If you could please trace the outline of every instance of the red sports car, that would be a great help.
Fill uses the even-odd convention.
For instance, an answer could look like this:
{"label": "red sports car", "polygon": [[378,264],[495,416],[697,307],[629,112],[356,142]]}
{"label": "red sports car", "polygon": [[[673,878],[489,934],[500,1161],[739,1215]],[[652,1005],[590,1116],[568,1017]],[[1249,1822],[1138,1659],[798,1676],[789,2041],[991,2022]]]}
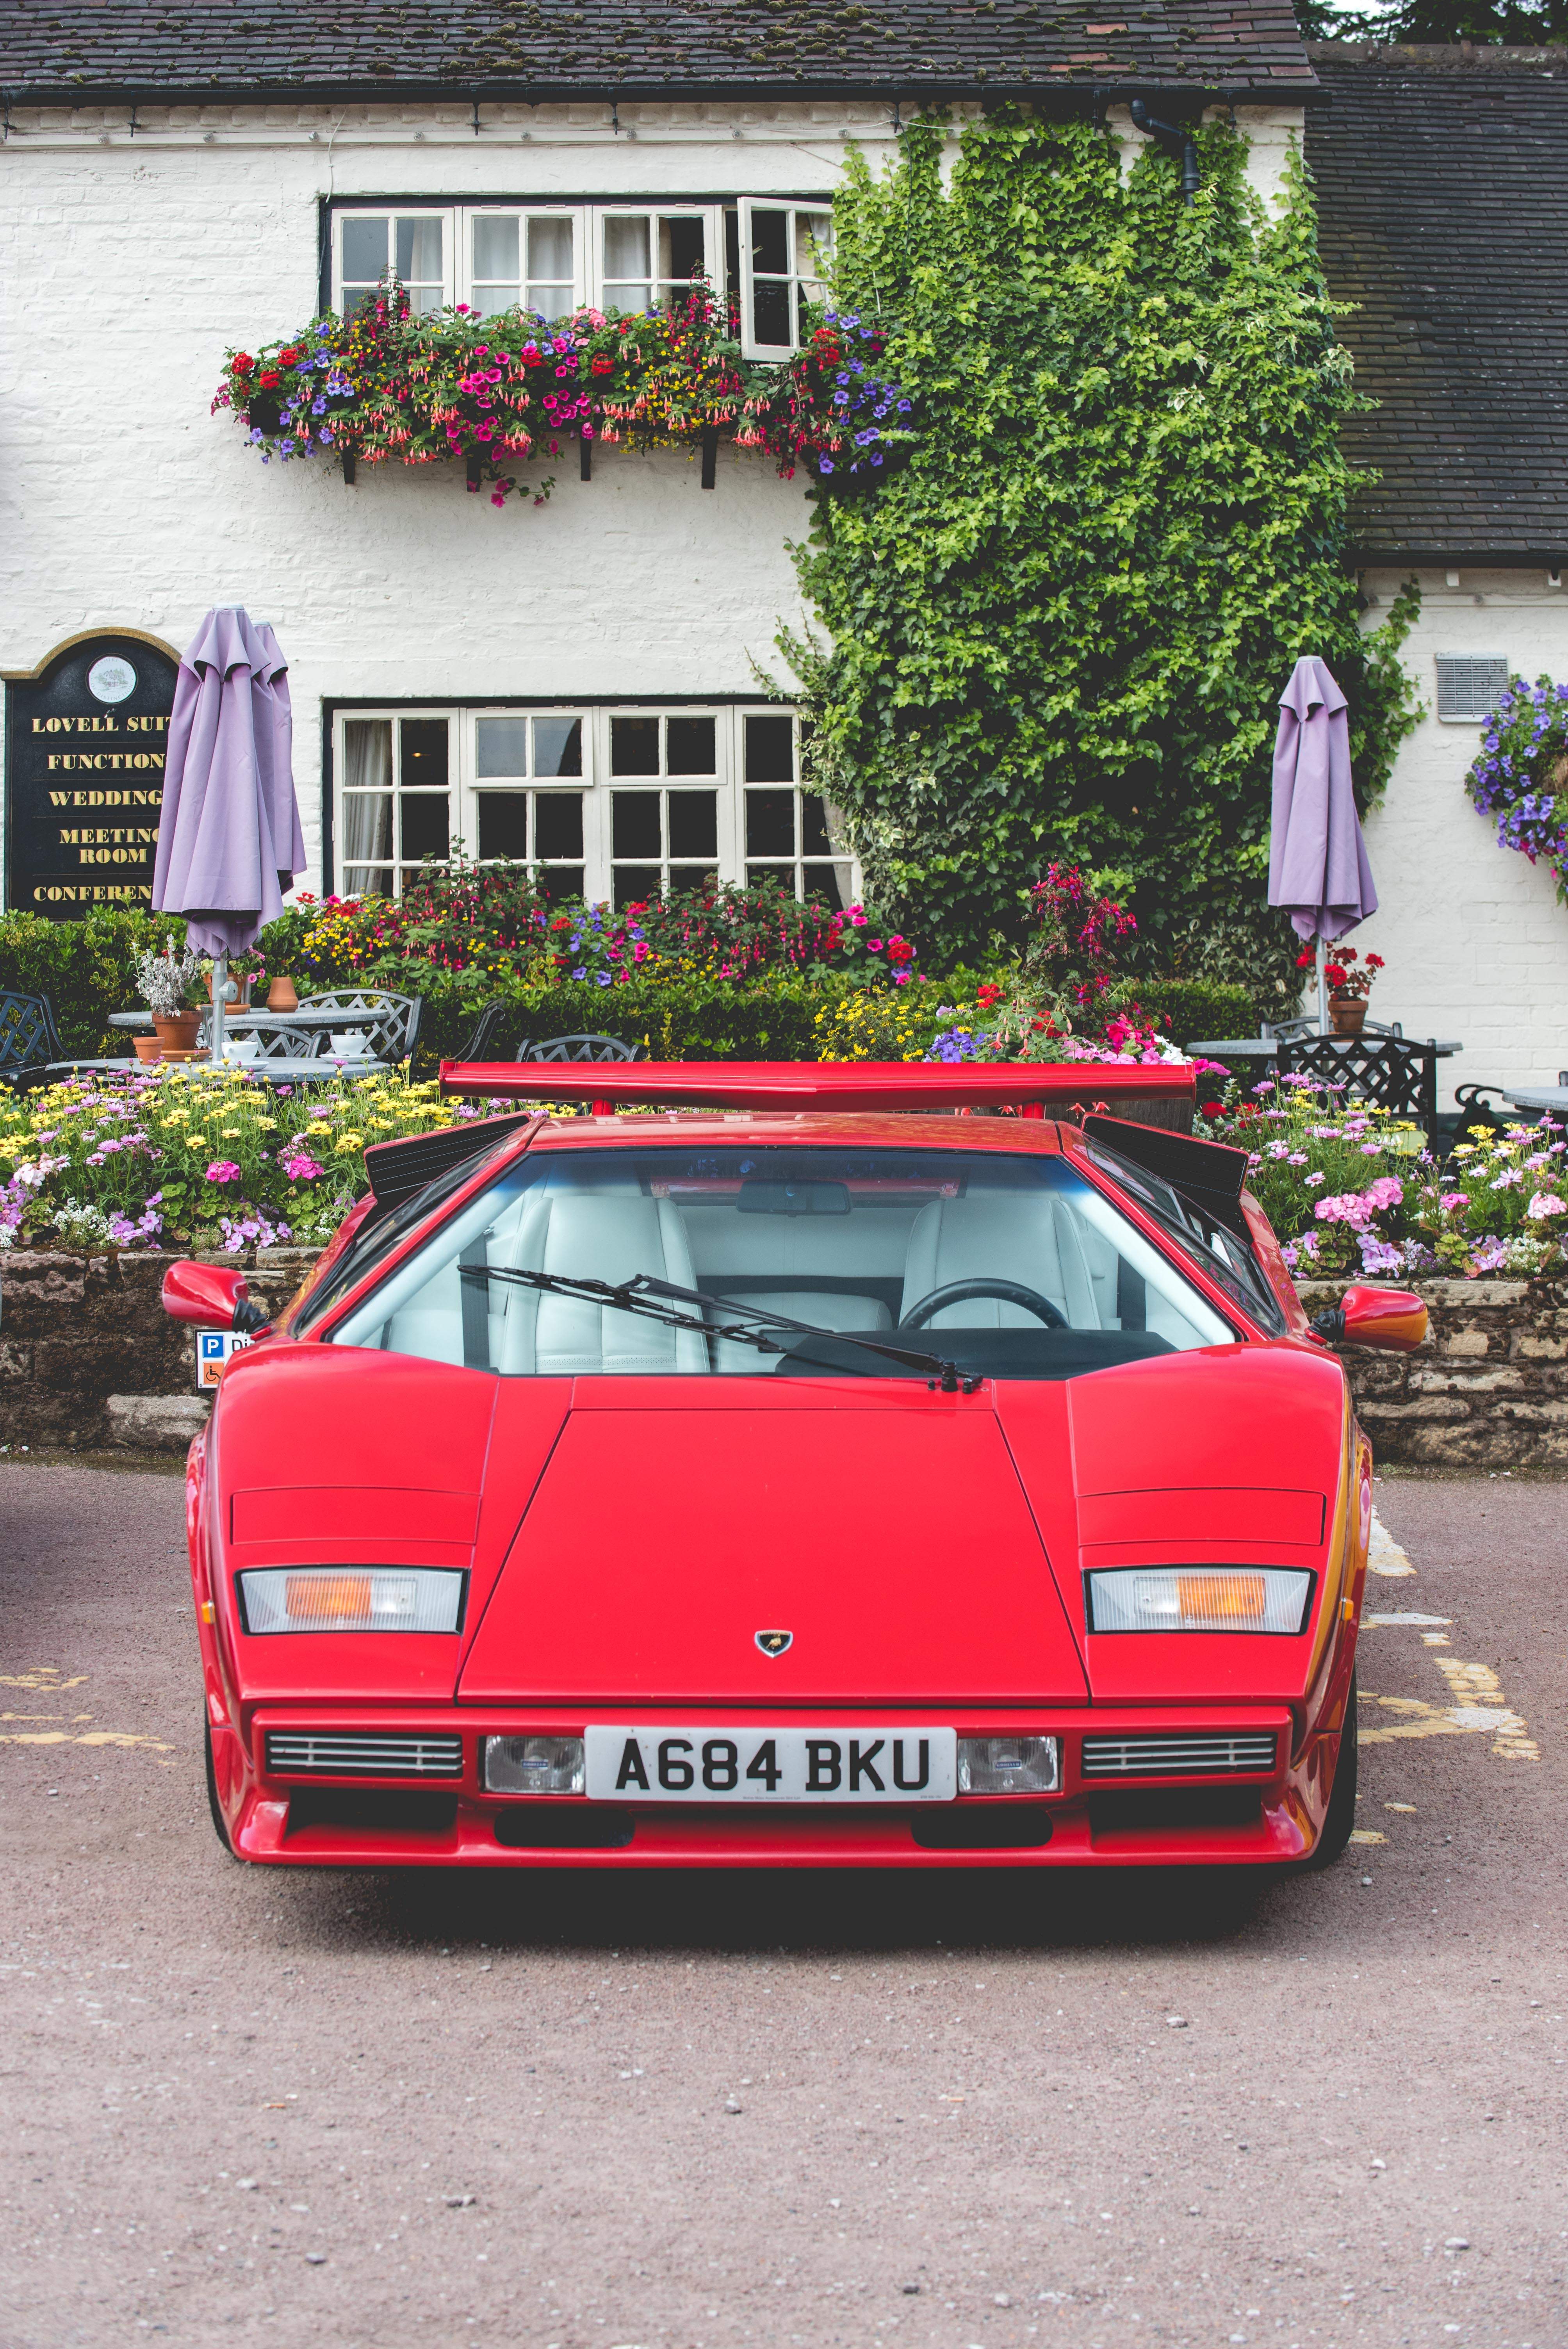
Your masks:
{"label": "red sports car", "polygon": [[[234,1854],[274,1865],[478,1866],[1323,1864],[1347,1840],[1356,1784],[1354,1657],[1371,1519],[1371,1460],[1333,1343],[1415,1346],[1426,1325],[1418,1299],[1363,1288],[1309,1326],[1237,1153],[1092,1107],[1080,1126],[1043,1112],[1088,1095],[1082,1068],[540,1069],[446,1067],[449,1092],[657,1102],[641,1115],[493,1116],[366,1152],[370,1188],[273,1329],[234,1269],[173,1267],[164,1301],[181,1318],[259,1330],[230,1364],[188,1472],[188,1529],[202,1652],[212,1816]],[[1186,1090],[1184,1071],[1096,1069],[1113,1111]],[[1021,1117],[954,1117],[1011,1099]]]}

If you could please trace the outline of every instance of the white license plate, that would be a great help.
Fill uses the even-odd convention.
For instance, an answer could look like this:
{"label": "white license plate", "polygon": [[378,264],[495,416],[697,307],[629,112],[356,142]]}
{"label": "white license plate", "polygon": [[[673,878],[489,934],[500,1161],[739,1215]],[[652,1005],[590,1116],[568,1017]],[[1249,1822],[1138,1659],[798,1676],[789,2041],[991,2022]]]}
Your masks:
{"label": "white license plate", "polygon": [[811,1727],[632,1727],[591,1724],[586,1730],[586,1794],[590,1799],[668,1803],[837,1803],[895,1805],[954,1799],[956,1790],[956,1732],[951,1728],[880,1728],[851,1733]]}

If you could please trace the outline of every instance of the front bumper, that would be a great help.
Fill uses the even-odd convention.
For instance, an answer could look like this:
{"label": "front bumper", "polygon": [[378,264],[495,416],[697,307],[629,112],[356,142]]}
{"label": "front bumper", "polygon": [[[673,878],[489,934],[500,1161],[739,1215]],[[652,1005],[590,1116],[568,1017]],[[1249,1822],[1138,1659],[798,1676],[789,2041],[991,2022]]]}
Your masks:
{"label": "front bumper", "polygon": [[[249,1861],[287,1866],[640,1868],[712,1867],[903,1868],[1202,1865],[1277,1865],[1306,1857],[1317,1841],[1337,1755],[1337,1735],[1317,1735],[1293,1757],[1296,1723],[1287,1707],[1223,1705],[995,1712],[818,1708],[793,1717],[805,1724],[860,1731],[929,1719],[968,1737],[1027,1733],[1062,1740],[1062,1790],[1049,1796],[975,1795],[943,1804],[866,1806],[611,1805],[564,1795],[500,1796],[481,1787],[478,1762],[486,1734],[582,1735],[589,1718],[722,1728],[778,1723],[778,1709],[596,1706],[593,1714],[510,1707],[267,1705],[253,1709],[240,1733],[226,1723],[212,1725],[215,1781],[235,1852]],[[1112,1782],[1084,1777],[1083,1738],[1274,1733],[1275,1760],[1270,1770],[1122,1773]],[[269,1769],[267,1735],[276,1733],[459,1740],[459,1774],[444,1776]]]}

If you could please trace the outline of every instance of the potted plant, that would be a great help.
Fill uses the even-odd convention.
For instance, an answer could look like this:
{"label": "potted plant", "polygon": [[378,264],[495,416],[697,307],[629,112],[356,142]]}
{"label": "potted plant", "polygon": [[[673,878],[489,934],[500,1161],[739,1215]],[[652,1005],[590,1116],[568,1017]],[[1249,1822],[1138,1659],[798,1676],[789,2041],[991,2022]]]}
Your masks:
{"label": "potted plant", "polygon": [[1329,992],[1329,1012],[1331,1030],[1335,1035],[1351,1037],[1360,1035],[1367,1014],[1367,999],[1377,973],[1385,967],[1384,958],[1372,952],[1360,959],[1355,949],[1338,949],[1325,965],[1324,978]]}
{"label": "potted plant", "polygon": [[137,972],[163,1054],[192,1052],[196,1048],[201,1014],[187,1005],[188,995],[201,959],[190,947],[177,951],[174,936],[170,935],[161,952],[139,952],[136,957]]}

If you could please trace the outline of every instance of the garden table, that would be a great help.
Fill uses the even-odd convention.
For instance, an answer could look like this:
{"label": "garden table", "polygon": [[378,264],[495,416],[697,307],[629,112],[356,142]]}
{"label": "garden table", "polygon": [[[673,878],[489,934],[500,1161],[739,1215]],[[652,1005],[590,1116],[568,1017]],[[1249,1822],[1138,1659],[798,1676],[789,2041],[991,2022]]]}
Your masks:
{"label": "garden table", "polygon": [[[367,1024],[367,1015],[346,1013],[342,1009],[313,1009],[306,1002],[292,1012],[281,1013],[235,1005],[225,1009],[224,1030],[336,1029],[343,1030]],[[108,1015],[109,1026],[127,1030],[150,1029],[154,1025],[151,1012],[144,1008]]]}
{"label": "garden table", "polygon": [[1568,1084],[1560,1083],[1554,1086],[1530,1087],[1516,1089],[1502,1088],[1506,1099],[1516,1108],[1552,1114],[1560,1117],[1568,1116]]}

